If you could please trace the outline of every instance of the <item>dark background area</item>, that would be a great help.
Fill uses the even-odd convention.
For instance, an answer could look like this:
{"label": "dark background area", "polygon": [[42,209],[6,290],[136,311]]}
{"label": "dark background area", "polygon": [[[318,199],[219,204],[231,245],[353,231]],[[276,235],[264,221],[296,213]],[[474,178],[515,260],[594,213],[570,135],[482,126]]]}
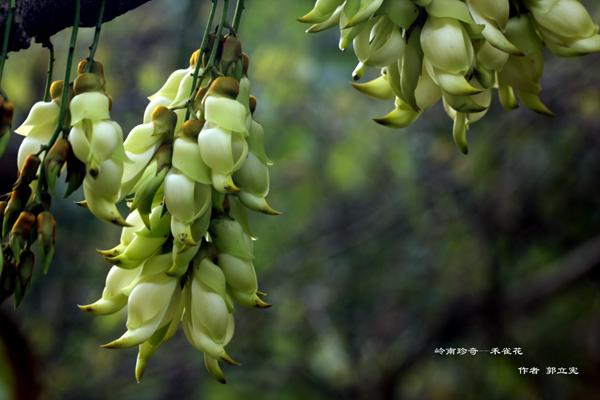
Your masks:
{"label": "dark background area", "polygon": [[[394,103],[366,98],[347,85],[357,60],[352,52],[337,51],[338,32],[303,34],[307,27],[292,19],[311,10],[313,1],[283,2],[248,0],[239,32],[251,60],[250,77],[259,104],[255,115],[265,129],[267,154],[273,161],[269,202],[282,216],[251,215],[259,285],[274,306],[266,310],[237,309],[235,335],[226,350],[242,367],[222,367],[229,384],[220,386],[205,371],[202,354],[188,343],[182,331],[161,347],[150,361],[141,384],[133,377],[137,349],[109,350],[99,347],[125,332],[125,312],[103,318],[89,315],[75,307],[99,299],[110,265],[94,250],[111,248],[119,242],[120,229],[99,221],[72,202],[84,199],[81,191],[65,201],[56,196],[52,209],[58,225],[55,257],[47,276],[37,267],[28,296],[16,312],[10,299],[0,306],[0,323],[4,336],[0,348],[0,399],[10,399],[20,376],[40,388],[42,399],[265,399],[600,399],[600,72],[598,55],[564,60],[544,51],[546,65],[540,97],[557,117],[542,117],[523,107],[506,113],[495,98],[486,118],[472,125],[468,133],[470,155],[461,155],[452,141],[452,123],[439,103],[404,131],[387,129],[370,120],[388,114]],[[200,44],[211,2],[154,0],[104,25],[96,58],[104,63],[108,90],[115,99],[111,115],[127,132],[141,121],[148,96],[156,92],[173,70],[187,67],[189,56]],[[35,43],[29,50],[10,54],[1,84],[16,106],[15,129],[24,120],[31,105],[43,97],[48,52]],[[21,138],[15,134],[0,164],[2,192],[8,191],[16,176],[16,154]],[[495,349],[521,348],[523,355],[439,355],[436,348]],[[56,35],[55,79],[62,79],[70,29]],[[84,59],[93,38],[93,29],[81,29],[75,59]],[[579,374],[546,375],[546,367],[577,368]],[[585,0],[594,21],[600,22],[600,6]],[[538,375],[519,374],[519,367],[540,368]]]}

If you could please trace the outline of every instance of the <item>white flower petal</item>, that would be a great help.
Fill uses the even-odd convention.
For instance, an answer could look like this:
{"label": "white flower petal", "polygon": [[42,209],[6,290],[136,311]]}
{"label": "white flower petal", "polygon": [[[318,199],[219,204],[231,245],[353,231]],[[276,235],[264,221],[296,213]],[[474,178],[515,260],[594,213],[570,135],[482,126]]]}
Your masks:
{"label": "white flower petal", "polygon": [[91,145],[88,139],[84,129],[84,122],[82,122],[72,126],[68,138],[75,156],[83,163],[87,163],[91,162],[92,153],[91,152]]}
{"label": "white flower petal", "polygon": [[27,135],[34,126],[53,121],[55,125],[58,118],[60,107],[56,102],[37,102],[32,107],[28,116],[21,126],[14,131],[17,133],[23,135]]}
{"label": "white flower petal", "polygon": [[21,144],[19,148],[17,160],[18,167],[19,171],[20,171],[27,158],[31,154],[35,154],[39,152],[41,146],[47,144],[47,139],[46,141],[28,137],[26,137]]}
{"label": "white flower petal", "polygon": [[233,173],[234,163],[232,149],[232,135],[230,130],[226,130],[219,126],[212,128],[205,129],[206,125],[200,133],[198,137],[198,144],[200,148],[200,152],[203,160],[211,169],[223,174]]}
{"label": "white flower petal", "polygon": [[193,75],[194,69],[190,68],[186,70],[187,72],[183,77],[180,82],[177,93],[173,101],[170,106],[174,106],[184,102],[188,100],[192,87],[193,79]]}
{"label": "white flower petal", "polygon": [[205,118],[206,120],[217,124],[227,129],[240,132],[246,132],[246,110],[242,104],[235,100],[224,98],[218,98],[214,96],[208,96],[205,100],[204,106],[205,108]]}
{"label": "white flower petal", "polygon": [[118,145],[118,133],[115,128],[109,121],[93,121],[92,125],[91,146],[92,154],[97,157],[102,161],[108,160],[112,156]]}
{"label": "white flower petal", "polygon": [[140,271],[140,268],[133,269],[129,270],[113,266],[110,270],[107,276],[106,281],[106,285],[105,290],[103,294],[103,298],[108,299],[114,296],[121,294],[121,289],[125,287],[131,283],[138,275]]}
{"label": "white flower petal", "polygon": [[195,181],[189,178],[185,174],[172,167],[165,178],[164,185],[165,199],[167,208],[172,215],[182,221],[190,224],[194,219],[195,213]]}
{"label": "white flower petal", "polygon": [[211,173],[210,168],[206,165],[202,159],[197,141],[192,142],[182,138],[179,138],[174,141],[172,162],[173,166],[177,168],[196,181],[206,184],[211,184]]}
{"label": "white flower petal", "polygon": [[124,143],[124,147],[125,151],[138,154],[146,152],[151,147],[158,141],[160,140],[160,135],[153,136],[155,131],[154,123],[136,125],[130,132]]}
{"label": "white flower petal", "polygon": [[71,124],[74,125],[81,121],[84,118],[92,120],[102,120],[110,118],[109,111],[109,100],[107,96],[98,92],[87,92],[78,95],[73,98],[70,103],[71,119]]}
{"label": "white flower petal", "polygon": [[140,283],[134,288],[129,297],[127,325],[128,329],[135,329],[147,324],[152,323],[156,316],[160,314],[160,318],[155,322],[157,326],[164,315],[173,295],[179,279],[170,277],[164,274],[158,274],[149,281]]}
{"label": "white flower petal", "polygon": [[156,98],[160,96],[172,98],[175,98],[181,81],[186,74],[190,71],[190,68],[186,69],[180,69],[173,72],[169,77],[166,82],[160,90],[155,94],[149,97],[150,100],[154,100]]}
{"label": "white flower petal", "polygon": [[123,171],[123,163],[119,161],[108,159],[108,160],[101,162],[98,168],[99,172],[95,178],[88,174],[86,176],[84,180],[87,184],[89,188],[104,198],[110,201],[115,201],[119,198],[121,183],[121,179]]}
{"label": "white flower petal", "polygon": [[162,96],[158,96],[153,98],[146,108],[144,113],[143,122],[145,124],[151,123],[151,117],[156,107],[161,106],[167,107],[173,102],[173,98]]}

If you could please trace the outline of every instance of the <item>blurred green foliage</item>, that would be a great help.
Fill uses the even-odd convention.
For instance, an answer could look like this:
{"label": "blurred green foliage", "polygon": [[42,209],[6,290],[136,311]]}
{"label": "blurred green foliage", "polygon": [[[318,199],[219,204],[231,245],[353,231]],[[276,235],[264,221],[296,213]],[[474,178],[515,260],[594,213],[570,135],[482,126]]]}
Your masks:
{"label": "blurred green foliage", "polygon": [[[227,352],[244,365],[223,368],[229,383],[223,386],[213,381],[204,369],[202,355],[188,344],[182,331],[157,351],[140,385],[134,382],[135,349],[116,351],[99,348],[124,332],[125,312],[109,317],[92,317],[75,308],[99,298],[109,266],[94,250],[114,247],[121,231],[93,218],[88,211],[56,198],[53,207],[58,227],[55,257],[47,277],[37,268],[32,289],[17,312],[8,301],[0,307],[2,320],[12,320],[27,346],[12,350],[32,353],[34,375],[29,378],[41,386],[43,399],[290,399],[594,399],[600,392],[600,235],[600,73],[597,54],[578,59],[559,59],[547,52],[541,98],[558,116],[548,119],[523,108],[507,113],[495,99],[488,115],[469,130],[470,156],[462,156],[451,139],[451,122],[439,104],[426,112],[416,124],[402,131],[392,131],[369,120],[387,114],[394,104],[364,98],[347,84],[356,61],[353,53],[337,51],[337,32],[307,35],[294,19],[311,9],[313,1],[282,2],[247,0],[240,31],[246,53],[251,56],[250,77],[259,104],[255,115],[265,129],[267,153],[272,160],[270,204],[285,214],[278,217],[252,215],[259,288],[275,306],[267,310],[238,309],[235,335]],[[174,69],[187,67],[189,56],[199,44],[211,2],[155,0],[104,25],[96,58],[104,63],[108,90],[115,99],[111,115],[127,131],[140,122],[149,95],[155,92]],[[16,106],[15,128],[22,122],[32,104],[42,98],[48,52],[34,43],[31,49],[9,56],[2,85]],[[523,355],[438,355],[435,348],[523,348]],[[0,398],[11,398],[14,379],[5,347],[0,346]],[[20,139],[15,136],[1,163],[4,191],[16,175],[15,158]],[[55,36],[57,77],[64,69],[69,31]],[[94,31],[82,28],[75,59],[84,59]],[[546,375],[546,367],[577,367],[579,375]],[[539,375],[520,375],[518,367],[540,367]],[[600,21],[600,6],[586,2],[595,21]]]}

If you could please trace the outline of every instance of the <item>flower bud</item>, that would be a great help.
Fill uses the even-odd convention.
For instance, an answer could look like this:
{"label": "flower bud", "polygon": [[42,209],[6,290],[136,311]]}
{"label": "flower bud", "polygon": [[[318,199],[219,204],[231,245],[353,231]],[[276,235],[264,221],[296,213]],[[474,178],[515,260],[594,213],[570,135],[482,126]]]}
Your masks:
{"label": "flower bud", "polygon": [[56,179],[60,174],[62,168],[67,159],[68,154],[71,146],[68,140],[61,138],[59,138],[48,152],[48,153],[44,161],[44,171],[48,187],[54,196],[55,194],[55,183]]}
{"label": "flower bud", "polygon": [[166,107],[162,106],[157,106],[154,110],[151,115],[151,121],[154,125],[155,129],[153,136],[157,136],[164,135],[166,141],[173,137],[174,133],[175,126],[177,125],[177,115],[174,111],[170,110]]}
{"label": "flower bud", "polygon": [[194,51],[191,56],[190,58],[189,65],[190,68],[195,68],[196,65],[198,61],[200,54],[201,49],[197,49],[199,50]]}
{"label": "flower bud", "polygon": [[38,172],[41,161],[39,156],[34,154],[30,154],[26,159],[20,172],[19,176],[17,180],[13,186],[13,190],[18,188],[24,185],[29,185],[35,178]]}
{"label": "flower bud", "polygon": [[2,259],[0,262],[3,262],[2,269],[0,276],[0,303],[2,303],[5,299],[9,297],[14,293],[18,277],[16,268],[16,264],[8,262],[7,260]]}
{"label": "flower bud", "polygon": [[20,253],[22,249],[24,249],[27,242],[30,236],[31,231],[36,221],[35,215],[30,212],[23,211],[25,212],[21,212],[10,233],[9,238],[10,247],[18,264],[20,261]]}
{"label": "flower bud", "polygon": [[226,35],[225,42],[223,48],[223,53],[221,57],[221,70],[224,75],[228,74],[230,67],[235,67],[235,64],[241,56],[242,52],[242,43],[239,37],[231,35]]}
{"label": "flower bud", "polygon": [[[93,74],[98,77],[101,83],[104,88],[105,83],[104,70],[103,65],[101,62],[93,60],[89,73]],[[78,70],[77,72],[78,76],[84,74],[87,66],[88,60],[86,59],[81,61],[78,65]]]}
{"label": "flower bud", "polygon": [[21,250],[19,256],[19,261],[17,261],[17,271],[19,278],[19,282],[24,293],[31,284],[31,278],[33,275],[33,267],[35,264],[35,257],[31,250]]}
{"label": "flower bud", "polygon": [[4,218],[2,228],[2,237],[6,236],[11,230],[14,224],[17,220],[19,216],[24,209],[28,201],[32,191],[29,186],[24,186],[11,192],[11,196],[4,213]]}
{"label": "flower bud", "polygon": [[37,226],[38,240],[40,245],[39,250],[44,273],[45,275],[49,268],[50,263],[54,254],[55,249],[54,244],[55,244],[56,224],[54,219],[51,213],[47,211],[44,211],[37,216]]}
{"label": "flower bud", "polygon": [[76,95],[88,92],[103,92],[101,79],[95,75],[91,73],[83,73],[76,78],[74,82],[74,91]]}
{"label": "flower bud", "polygon": [[213,81],[208,90],[207,96],[224,97],[230,99],[236,99],[239,93],[239,83],[234,78],[230,77],[219,77],[214,81]]}
{"label": "flower bud", "polygon": [[53,81],[50,87],[50,95],[52,99],[52,101],[59,101],[61,97],[63,88],[63,82],[62,80]]}
{"label": "flower bud", "polygon": [[70,146],[67,157],[67,174],[66,181],[68,182],[68,186],[63,198],[67,198],[68,197],[81,186],[83,182],[86,175],[86,164],[77,158],[73,150],[73,146]]}

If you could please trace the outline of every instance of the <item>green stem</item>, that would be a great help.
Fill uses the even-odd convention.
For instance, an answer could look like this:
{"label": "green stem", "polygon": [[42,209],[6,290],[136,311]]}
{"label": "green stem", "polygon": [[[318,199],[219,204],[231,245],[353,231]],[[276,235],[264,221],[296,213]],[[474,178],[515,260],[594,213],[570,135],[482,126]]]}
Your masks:
{"label": "green stem", "polygon": [[215,38],[215,44],[212,49],[211,55],[207,64],[206,69],[210,68],[215,62],[217,51],[219,46],[218,46],[222,31],[227,21],[227,15],[229,3],[229,0],[224,0],[222,13],[221,18]]}
{"label": "green stem", "polygon": [[105,0],[102,0],[101,3],[99,12],[98,19],[95,30],[94,38],[92,46],[90,48],[90,52],[84,72],[88,73],[90,72],[92,63],[94,59],[95,54],[98,44],[101,28],[103,22],[103,18],[105,7]]}
{"label": "green stem", "polygon": [[[63,83],[63,88],[61,98],[60,108],[57,126],[51,137],[51,138],[47,144],[47,148],[50,149],[54,144],[60,133],[66,128],[65,123],[65,115],[67,103],[67,98],[71,73],[71,69],[76,42],[78,30],[80,23],[80,0],[75,0],[75,14],[67,62],[65,72],[65,77]],[[36,199],[41,201],[41,197],[45,183],[45,173],[43,172],[39,174],[39,179],[36,194]],[[42,161],[42,170],[44,165],[48,152],[46,152]]]}
{"label": "green stem", "polygon": [[16,6],[15,5],[15,0],[10,0],[10,3],[7,16],[5,28],[4,38],[2,48],[2,52],[0,55],[0,82],[1,80],[4,66],[8,50],[8,46],[13,17]]}
{"label": "green stem", "polygon": [[237,3],[234,16],[233,28],[236,33],[236,35],[238,31],[242,13],[245,8],[244,4],[244,0],[238,0]]}
{"label": "green stem", "polygon": [[54,48],[51,42],[48,47],[49,51],[49,59],[48,72],[45,90],[44,98],[44,102],[49,102],[50,100],[50,89],[52,82],[53,71],[54,57]]}
{"label": "green stem", "polygon": [[[219,38],[221,37],[222,31],[227,21],[227,15],[229,0],[224,0],[222,14],[220,23],[219,23],[215,38],[215,42],[213,46],[209,60],[202,73],[200,77],[200,82],[202,82],[208,73],[215,71],[216,55],[218,51]],[[187,103],[191,104],[194,100],[195,94],[198,90],[193,83],[191,95]],[[186,113],[186,122],[189,118],[189,107]]]}
{"label": "green stem", "polygon": [[[204,36],[200,48],[200,52],[195,68],[193,76],[192,87],[190,94],[190,100],[188,100],[188,104],[192,102],[195,95],[198,76],[199,71],[203,52],[208,40],[209,35],[215,14],[216,9],[218,0],[212,0],[212,5],[205,31]],[[184,121],[188,120],[190,116],[190,112],[188,107]],[[203,78],[199,81],[202,82]]]}

